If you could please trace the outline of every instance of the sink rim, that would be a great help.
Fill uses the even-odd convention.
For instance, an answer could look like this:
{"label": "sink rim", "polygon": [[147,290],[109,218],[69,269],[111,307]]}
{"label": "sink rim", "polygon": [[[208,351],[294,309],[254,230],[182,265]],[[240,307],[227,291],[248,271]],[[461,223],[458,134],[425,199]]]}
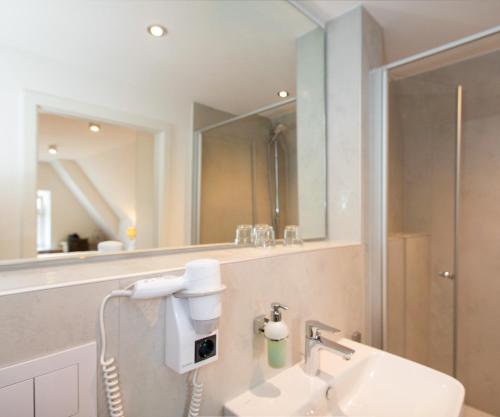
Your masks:
{"label": "sink rim", "polygon": [[[363,398],[370,398],[371,408],[377,401],[372,402],[372,398],[366,396],[366,392],[381,384],[387,389],[391,389],[395,382],[407,378],[407,388],[401,391],[402,396],[408,396],[426,400],[418,405],[427,404],[429,400],[433,398],[433,394],[441,389],[441,394],[434,396],[434,400],[446,397],[443,401],[434,402],[435,407],[430,410],[416,408],[422,413],[432,413],[435,409],[436,415],[457,417],[461,415],[465,397],[465,389],[462,383],[455,378],[442,372],[408,359],[365,345],[345,339],[340,342],[364,353],[359,355],[355,364],[351,365],[346,365],[342,371],[326,372],[324,378],[331,378],[332,387],[336,388],[334,384],[335,380],[341,383],[337,386],[341,394],[338,400],[338,407],[344,412],[348,412],[341,404],[345,401],[356,403],[356,398],[361,398],[361,405]],[[322,368],[328,367],[328,362],[335,358],[330,352],[325,352],[323,359],[327,359],[322,364]],[[350,377],[354,378],[354,383],[346,386],[343,380]],[[376,412],[376,408],[372,411],[363,410],[360,414]],[[384,372],[383,377],[372,377],[377,373]],[[430,385],[426,386],[426,381],[430,381]],[[397,402],[391,406],[398,407]],[[386,402],[392,397],[388,396]],[[400,374],[404,372],[404,377]],[[406,403],[411,406],[411,402]]]}
{"label": "sink rim", "polygon": [[[317,354],[320,354],[321,372],[316,376],[309,376],[303,371],[304,361],[299,362],[257,385],[250,387],[244,392],[228,401],[224,405],[224,415],[235,416],[245,416],[296,415],[299,410],[307,408],[307,404],[311,404],[314,399],[310,397],[324,394],[329,385],[333,385],[336,379],[359,370],[358,365],[377,360],[393,360],[396,368],[403,367],[407,364],[417,371],[419,376],[426,373],[436,376],[436,384],[441,380],[446,383],[446,391],[450,393],[450,412],[453,412],[453,417],[459,417],[464,402],[465,388],[457,379],[434,369],[407,359],[348,339],[343,338],[338,342],[357,350],[351,360],[347,361],[328,351],[322,350]],[[270,384],[277,387],[282,393],[277,401],[266,401],[263,397],[255,395],[255,390],[264,384]],[[298,384],[304,391],[293,397],[293,387]],[[273,408],[282,406],[286,409],[280,408],[279,413],[275,414],[267,409],[266,405]],[[260,402],[262,407],[250,404]],[[248,408],[245,413],[245,398]],[[287,398],[290,403],[283,403]],[[309,388],[306,395],[307,386]]]}

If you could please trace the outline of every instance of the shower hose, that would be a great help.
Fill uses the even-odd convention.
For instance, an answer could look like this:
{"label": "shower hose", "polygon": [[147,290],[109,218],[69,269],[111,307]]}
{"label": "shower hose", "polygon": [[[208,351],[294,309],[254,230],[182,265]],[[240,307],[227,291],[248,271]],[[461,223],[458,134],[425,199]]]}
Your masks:
{"label": "shower hose", "polygon": [[[103,299],[99,311],[99,322],[101,347],[100,352],[100,365],[102,373],[104,386],[109,413],[109,417],[125,417],[125,413],[122,400],[120,389],[118,366],[114,357],[106,356],[106,332],[104,320],[104,314],[106,305],[110,299],[121,297],[129,297],[133,294],[130,289],[133,284],[123,290],[114,290]],[[198,381],[198,368],[192,372],[191,389],[191,397],[187,417],[199,417],[203,393],[203,383]]]}

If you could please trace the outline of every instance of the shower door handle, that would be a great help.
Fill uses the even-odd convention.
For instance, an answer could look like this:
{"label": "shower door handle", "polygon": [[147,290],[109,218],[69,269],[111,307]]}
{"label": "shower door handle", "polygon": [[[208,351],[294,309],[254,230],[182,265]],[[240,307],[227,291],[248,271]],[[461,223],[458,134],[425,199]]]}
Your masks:
{"label": "shower door handle", "polygon": [[443,278],[447,278],[448,279],[453,280],[455,277],[454,273],[447,271],[442,271],[444,272],[439,272],[438,275]]}

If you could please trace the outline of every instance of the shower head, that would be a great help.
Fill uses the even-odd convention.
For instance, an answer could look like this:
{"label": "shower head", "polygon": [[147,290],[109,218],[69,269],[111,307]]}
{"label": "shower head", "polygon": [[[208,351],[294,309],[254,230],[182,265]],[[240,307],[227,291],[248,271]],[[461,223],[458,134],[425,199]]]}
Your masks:
{"label": "shower head", "polygon": [[277,135],[281,133],[285,133],[288,129],[288,128],[285,124],[281,123],[280,123],[276,125],[273,130],[274,135]]}
{"label": "shower head", "polygon": [[270,140],[271,143],[275,141],[279,136],[281,134],[285,134],[288,129],[288,128],[285,124],[281,123],[279,123],[273,128],[272,132],[272,136]]}

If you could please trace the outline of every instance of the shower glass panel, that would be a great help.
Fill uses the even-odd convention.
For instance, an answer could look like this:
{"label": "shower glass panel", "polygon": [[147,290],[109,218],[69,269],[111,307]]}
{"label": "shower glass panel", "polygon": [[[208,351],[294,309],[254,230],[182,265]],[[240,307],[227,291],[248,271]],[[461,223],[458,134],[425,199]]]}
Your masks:
{"label": "shower glass panel", "polygon": [[439,275],[443,272],[454,272],[454,263],[455,163],[456,141],[456,86],[434,80],[429,72],[408,78],[392,81],[390,88],[389,186],[388,219],[387,331],[386,336],[386,350],[453,375],[454,351],[454,282]]}
{"label": "shower glass panel", "polygon": [[500,104],[500,43],[497,36],[497,50],[492,49],[493,39],[488,39],[489,51],[478,53],[480,48],[468,45],[474,54],[457,59],[459,52],[454,50],[454,60],[447,65],[433,66],[428,70],[404,75],[402,69],[391,74],[389,93],[388,190],[388,221],[385,349],[457,377],[466,387],[466,406],[478,409],[486,416],[500,416],[500,333],[496,330],[500,309]]}

